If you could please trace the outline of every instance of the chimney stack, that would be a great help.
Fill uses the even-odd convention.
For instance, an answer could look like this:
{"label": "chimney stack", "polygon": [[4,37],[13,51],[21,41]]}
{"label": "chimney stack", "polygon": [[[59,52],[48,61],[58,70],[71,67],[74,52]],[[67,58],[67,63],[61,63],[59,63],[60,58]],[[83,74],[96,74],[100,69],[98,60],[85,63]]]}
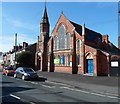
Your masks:
{"label": "chimney stack", "polygon": [[28,45],[28,43],[24,42],[23,43],[23,48],[26,48]]}

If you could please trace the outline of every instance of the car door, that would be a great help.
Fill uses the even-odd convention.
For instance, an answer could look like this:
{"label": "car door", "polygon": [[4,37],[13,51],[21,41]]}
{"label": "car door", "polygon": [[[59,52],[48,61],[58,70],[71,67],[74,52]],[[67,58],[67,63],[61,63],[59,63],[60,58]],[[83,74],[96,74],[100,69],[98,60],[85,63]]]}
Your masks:
{"label": "car door", "polygon": [[20,78],[21,78],[22,70],[21,72],[22,68],[19,68],[17,72],[17,77]]}
{"label": "car door", "polygon": [[20,76],[20,69],[19,67],[16,71],[16,74],[19,79]]}
{"label": "car door", "polygon": [[21,79],[23,74],[24,76],[24,71],[22,67],[20,70],[19,78],[20,77]]}

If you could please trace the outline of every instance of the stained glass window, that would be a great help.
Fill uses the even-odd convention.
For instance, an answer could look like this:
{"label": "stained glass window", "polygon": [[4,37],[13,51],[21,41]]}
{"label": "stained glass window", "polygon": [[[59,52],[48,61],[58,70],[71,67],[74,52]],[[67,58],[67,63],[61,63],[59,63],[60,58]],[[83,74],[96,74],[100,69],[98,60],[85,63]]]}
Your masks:
{"label": "stained glass window", "polygon": [[77,43],[77,50],[80,50],[81,44],[81,40],[78,40]]}
{"label": "stained glass window", "polygon": [[54,39],[54,50],[57,50],[57,44],[58,46],[57,39],[57,35]]}
{"label": "stained glass window", "polygon": [[66,48],[70,49],[68,48],[70,48],[70,34],[69,32],[66,36],[66,43],[67,41]]}
{"label": "stained glass window", "polygon": [[66,31],[64,26],[62,25],[61,25],[58,30],[58,35],[59,45],[59,49],[64,49],[65,47],[65,37]]}
{"label": "stained glass window", "polygon": [[77,48],[79,51],[80,47],[80,41],[78,39],[77,44]]}

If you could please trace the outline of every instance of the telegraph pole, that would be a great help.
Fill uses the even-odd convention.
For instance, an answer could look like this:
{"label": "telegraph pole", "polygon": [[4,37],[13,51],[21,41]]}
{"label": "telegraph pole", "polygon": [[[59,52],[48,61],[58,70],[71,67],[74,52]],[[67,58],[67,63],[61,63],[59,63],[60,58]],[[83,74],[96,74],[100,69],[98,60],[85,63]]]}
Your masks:
{"label": "telegraph pole", "polygon": [[16,67],[16,57],[17,45],[17,32],[15,35],[15,59],[14,64]]}

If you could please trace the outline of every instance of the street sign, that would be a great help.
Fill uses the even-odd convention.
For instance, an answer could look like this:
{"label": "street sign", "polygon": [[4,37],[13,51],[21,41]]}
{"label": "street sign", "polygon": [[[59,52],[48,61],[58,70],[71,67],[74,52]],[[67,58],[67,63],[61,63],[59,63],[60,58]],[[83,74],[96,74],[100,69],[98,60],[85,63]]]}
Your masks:
{"label": "street sign", "polygon": [[64,57],[61,57],[60,60],[60,64],[64,64]]}

